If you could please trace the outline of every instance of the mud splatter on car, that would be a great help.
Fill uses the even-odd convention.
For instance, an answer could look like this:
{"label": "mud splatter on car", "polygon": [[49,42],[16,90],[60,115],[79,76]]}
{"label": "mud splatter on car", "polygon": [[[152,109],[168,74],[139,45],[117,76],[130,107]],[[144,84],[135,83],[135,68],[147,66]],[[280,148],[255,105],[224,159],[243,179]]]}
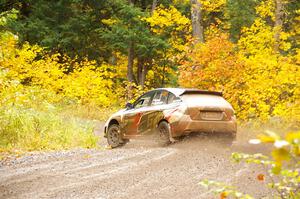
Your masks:
{"label": "mud splatter on car", "polygon": [[204,132],[208,133],[221,132],[234,138],[236,137],[237,127],[236,120],[232,106],[223,98],[221,92],[210,91],[206,91],[195,89],[171,88],[159,88],[148,92],[139,97],[133,104],[128,103],[125,108],[112,115],[105,124],[104,135],[107,139],[108,143],[111,147],[117,147],[123,145],[130,139],[140,138],[157,134],[165,144],[173,141],[177,138],[195,132]]}

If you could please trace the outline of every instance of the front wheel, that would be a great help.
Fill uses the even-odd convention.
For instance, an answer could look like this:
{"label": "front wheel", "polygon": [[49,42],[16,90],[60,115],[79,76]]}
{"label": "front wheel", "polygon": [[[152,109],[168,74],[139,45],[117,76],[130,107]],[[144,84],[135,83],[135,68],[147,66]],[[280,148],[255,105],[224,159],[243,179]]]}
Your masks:
{"label": "front wheel", "polygon": [[158,142],[159,144],[164,146],[170,144],[171,142],[170,137],[171,133],[171,129],[169,123],[165,122],[167,121],[163,121],[161,122],[160,122],[157,128],[158,134]]}
{"label": "front wheel", "polygon": [[109,145],[113,148],[119,147],[120,146],[126,143],[127,140],[123,140],[121,136],[120,128],[118,124],[114,124],[110,126],[109,127],[107,133],[107,141]]}

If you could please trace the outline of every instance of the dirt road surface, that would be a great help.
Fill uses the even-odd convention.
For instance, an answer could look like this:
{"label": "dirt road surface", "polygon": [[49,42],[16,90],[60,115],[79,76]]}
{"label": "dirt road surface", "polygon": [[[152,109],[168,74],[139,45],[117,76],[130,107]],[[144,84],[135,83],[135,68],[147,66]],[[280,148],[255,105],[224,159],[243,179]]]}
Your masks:
{"label": "dirt road surface", "polygon": [[[258,199],[271,194],[263,187],[266,182],[257,180],[257,175],[265,172],[262,168],[252,165],[233,163],[230,159],[231,153],[236,151],[241,152],[254,153],[258,152],[265,153],[267,149],[257,146],[248,145],[246,141],[249,137],[241,131],[238,136],[238,140],[231,145],[221,136],[194,135],[185,138],[181,141],[166,147],[160,147],[151,141],[132,141],[122,148],[110,150],[100,149],[79,149],[67,151],[40,153],[34,153],[15,159],[7,160],[0,163],[0,198],[97,198],[101,199],[122,198],[154,199],[165,198],[179,199],[184,198],[220,198],[198,184],[201,179],[212,179],[230,184],[237,185],[240,190],[251,194]],[[105,145],[105,139],[99,145]]]}

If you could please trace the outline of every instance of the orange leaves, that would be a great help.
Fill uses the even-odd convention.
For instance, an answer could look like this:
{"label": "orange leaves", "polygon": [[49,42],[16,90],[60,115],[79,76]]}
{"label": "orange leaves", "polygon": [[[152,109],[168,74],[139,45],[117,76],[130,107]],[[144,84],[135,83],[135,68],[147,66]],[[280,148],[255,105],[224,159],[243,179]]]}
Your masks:
{"label": "orange leaves", "polygon": [[231,91],[233,91],[232,87],[239,87],[243,81],[240,77],[243,68],[243,64],[240,60],[235,50],[235,45],[228,40],[228,35],[224,34],[219,34],[218,37],[213,37],[208,40],[205,44],[199,44],[193,47],[187,54],[188,60],[180,66],[179,84],[184,87],[195,87],[203,89],[212,90],[218,90],[224,92],[228,99],[237,93]]}
{"label": "orange leaves", "polygon": [[257,176],[257,180],[262,181],[266,180],[265,179],[265,178],[264,174],[258,174]]}
{"label": "orange leaves", "polygon": [[251,28],[245,28],[242,37],[237,45],[230,42],[227,35],[219,33],[213,37],[209,37],[206,43],[194,46],[187,50],[186,55],[187,59],[179,68],[179,85],[185,87],[194,87],[202,89],[223,91],[225,98],[233,105],[239,119],[246,120],[256,118],[263,122],[266,122],[275,116],[286,121],[300,121],[300,111],[299,104],[300,88],[299,84],[300,70],[296,64],[300,53],[293,57],[280,55],[273,53],[273,34],[271,29],[264,24],[261,20],[257,20]]}
{"label": "orange leaves", "polygon": [[220,199],[226,199],[228,195],[227,192],[222,192],[220,195]]}

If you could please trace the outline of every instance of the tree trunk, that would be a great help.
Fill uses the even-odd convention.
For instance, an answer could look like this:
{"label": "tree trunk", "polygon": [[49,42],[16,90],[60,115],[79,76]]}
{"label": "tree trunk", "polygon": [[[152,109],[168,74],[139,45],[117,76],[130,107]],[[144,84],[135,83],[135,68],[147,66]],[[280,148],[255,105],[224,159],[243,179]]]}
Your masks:
{"label": "tree trunk", "polygon": [[128,51],[128,57],[127,74],[127,79],[129,83],[127,87],[127,99],[130,100],[131,100],[133,96],[132,93],[132,85],[134,81],[133,65],[134,63],[134,43],[131,41],[130,40]]}
{"label": "tree trunk", "polygon": [[274,29],[275,33],[274,34],[274,38],[275,42],[274,47],[275,52],[277,52],[279,51],[280,43],[280,34],[282,30],[283,21],[284,9],[284,5],[282,1],[283,0],[275,0],[275,4],[276,8],[275,9],[275,20]]}
{"label": "tree trunk", "polygon": [[153,0],[152,5],[151,12],[151,16],[152,16],[154,11],[155,11],[157,5],[157,1],[159,0]]}
{"label": "tree trunk", "polygon": [[142,77],[143,66],[144,62],[142,58],[138,57],[137,64],[137,82],[140,86]]}
{"label": "tree trunk", "polygon": [[138,76],[137,81],[138,83],[142,88],[143,89],[145,85],[146,76],[148,71],[148,66],[145,58],[138,58],[137,69],[137,74]]}
{"label": "tree trunk", "polygon": [[[148,70],[147,59],[140,57],[138,57],[137,64],[137,79],[136,83],[142,87],[142,89],[144,89],[146,77]],[[152,5],[151,12],[151,16],[152,16],[154,11],[155,11],[157,4],[158,0],[153,0]],[[133,78],[134,80],[134,77]]]}
{"label": "tree trunk", "polygon": [[163,67],[163,74],[161,83],[161,87],[164,87],[165,83],[165,74],[166,70],[165,72],[166,68],[166,64],[164,62]]}
{"label": "tree trunk", "polygon": [[197,43],[202,42],[200,43],[204,42],[204,30],[202,20],[203,22],[202,17],[201,5],[199,1],[200,0],[190,0],[191,6],[191,12],[192,30],[192,34]]}
{"label": "tree trunk", "polygon": [[142,71],[140,84],[142,88],[143,89],[144,89],[146,78],[146,77],[148,70],[148,64],[144,62],[142,66],[143,67]]}
{"label": "tree trunk", "polygon": [[117,64],[117,56],[115,52],[112,52],[112,53],[109,63],[114,66],[118,65]]}

